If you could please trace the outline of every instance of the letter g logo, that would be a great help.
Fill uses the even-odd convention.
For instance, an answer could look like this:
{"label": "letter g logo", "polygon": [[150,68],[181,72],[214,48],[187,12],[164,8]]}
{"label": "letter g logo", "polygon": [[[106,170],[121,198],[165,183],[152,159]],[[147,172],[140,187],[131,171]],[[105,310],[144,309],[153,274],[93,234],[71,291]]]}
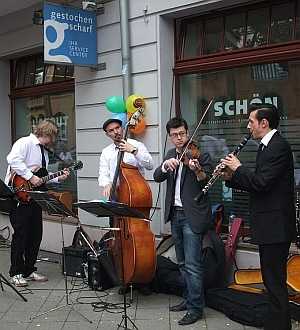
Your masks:
{"label": "letter g logo", "polygon": [[66,23],[61,23],[54,20],[45,20],[44,23],[44,55],[45,61],[54,61],[61,62],[72,63],[71,59],[65,55],[51,55],[52,51],[60,47],[64,41],[65,34],[65,30],[69,29],[68,28],[68,24]]}

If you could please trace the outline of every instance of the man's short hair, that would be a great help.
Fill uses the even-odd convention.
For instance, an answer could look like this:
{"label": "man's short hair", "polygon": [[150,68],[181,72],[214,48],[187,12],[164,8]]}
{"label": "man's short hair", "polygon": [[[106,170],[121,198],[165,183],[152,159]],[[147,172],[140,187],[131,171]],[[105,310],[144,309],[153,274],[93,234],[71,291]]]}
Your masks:
{"label": "man's short hair", "polygon": [[188,130],[188,126],[186,121],[183,118],[179,117],[173,117],[167,122],[166,127],[167,133],[170,134],[170,129],[178,128],[179,127],[184,126],[185,129]]}
{"label": "man's short hair", "polygon": [[38,137],[42,137],[47,136],[53,138],[51,137],[56,137],[58,133],[58,129],[57,125],[51,120],[47,119],[42,121],[36,126],[36,127],[34,130],[34,134]]}
{"label": "man's short hair", "polygon": [[254,112],[252,111],[257,111],[256,116],[256,118],[260,123],[262,119],[266,119],[268,121],[270,129],[275,129],[278,127],[280,119],[279,112],[277,108],[274,105],[265,103],[261,104],[255,103],[248,108],[249,113]]}

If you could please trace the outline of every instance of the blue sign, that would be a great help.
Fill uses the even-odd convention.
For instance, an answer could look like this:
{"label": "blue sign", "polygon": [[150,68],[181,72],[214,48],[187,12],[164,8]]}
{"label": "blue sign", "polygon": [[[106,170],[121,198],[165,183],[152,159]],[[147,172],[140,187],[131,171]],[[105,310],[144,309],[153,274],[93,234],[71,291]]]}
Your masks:
{"label": "blue sign", "polygon": [[44,61],[49,63],[58,63],[78,65],[97,65],[97,42],[96,19],[96,13],[83,10],[72,7],[63,6],[54,4],[45,3],[43,12],[44,18]]}

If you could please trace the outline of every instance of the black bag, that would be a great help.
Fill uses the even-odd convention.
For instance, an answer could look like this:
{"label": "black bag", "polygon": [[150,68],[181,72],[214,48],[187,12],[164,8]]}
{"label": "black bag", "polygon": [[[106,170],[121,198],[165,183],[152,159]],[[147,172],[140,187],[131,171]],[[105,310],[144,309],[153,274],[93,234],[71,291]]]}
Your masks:
{"label": "black bag", "polygon": [[[205,289],[213,287],[220,287],[224,282],[224,276],[225,257],[224,244],[219,236],[212,230],[206,234],[206,242],[203,247],[202,254],[203,254],[204,274],[203,284]],[[158,255],[157,260],[156,274],[151,284],[152,290],[155,292],[170,294],[181,296],[183,295],[184,286],[184,282],[179,269],[178,265],[166,257]]]}
{"label": "black bag", "polygon": [[262,327],[266,318],[268,314],[269,305],[267,296],[263,294],[258,294],[239,291],[233,289],[227,288],[215,288],[207,290],[206,295],[206,305],[209,307],[217,310],[224,313],[227,317],[234,321],[238,322],[245,325],[257,327]]}
{"label": "black bag", "polygon": [[184,286],[184,282],[180,272],[177,264],[173,262],[169,259],[163,256],[159,255],[157,257],[157,263],[155,276],[151,283],[151,288],[154,292],[161,293],[171,294],[179,296],[183,295]]}

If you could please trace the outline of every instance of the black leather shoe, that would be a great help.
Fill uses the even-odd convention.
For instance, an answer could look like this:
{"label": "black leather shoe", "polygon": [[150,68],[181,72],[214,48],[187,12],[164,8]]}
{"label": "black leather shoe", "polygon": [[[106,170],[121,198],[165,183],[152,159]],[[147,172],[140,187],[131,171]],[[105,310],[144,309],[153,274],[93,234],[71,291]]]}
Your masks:
{"label": "black leather shoe", "polygon": [[187,325],[192,324],[201,319],[202,319],[202,314],[199,314],[187,312],[182,319],[178,321],[178,324],[181,325]]}
{"label": "black leather shoe", "polygon": [[183,301],[181,303],[170,307],[169,310],[173,312],[176,312],[183,311],[187,310],[186,303],[187,302]]}

